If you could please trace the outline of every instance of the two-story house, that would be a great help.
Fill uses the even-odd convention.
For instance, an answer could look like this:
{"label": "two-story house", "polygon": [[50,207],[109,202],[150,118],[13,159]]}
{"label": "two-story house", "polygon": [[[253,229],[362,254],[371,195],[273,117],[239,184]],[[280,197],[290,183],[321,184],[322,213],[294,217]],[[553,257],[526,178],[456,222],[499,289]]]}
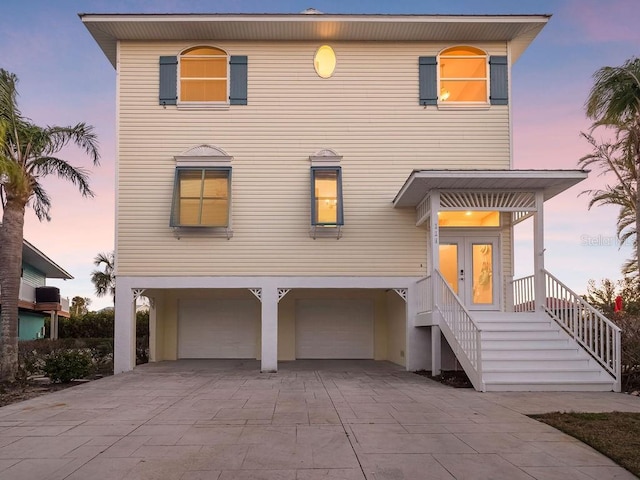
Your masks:
{"label": "two-story house", "polygon": [[[512,170],[511,68],[549,20],[548,15],[327,15],[312,11],[299,14],[82,14],[81,19],[117,72],[117,155],[115,372],[135,367],[135,304],[140,294],[150,298],[150,353],[152,361],[192,358],[259,358],[262,372],[277,372],[279,362],[300,359],[370,359],[391,361],[410,370],[452,368],[456,357],[478,389],[619,389],[619,336],[616,328],[544,269],[543,203],[587,177],[583,170]],[[534,275],[513,281],[513,225],[529,220],[534,233]],[[571,308],[551,309],[546,298],[562,298]]]}
{"label": "two-story house", "polygon": [[[19,296],[19,314],[18,335],[20,340],[30,340],[45,337],[45,319],[50,318],[52,327],[51,334],[53,338],[57,337],[57,322],[59,317],[69,317],[69,299],[61,297],[59,288],[45,285],[47,278],[60,279],[74,279],[71,275],[28,241],[24,240],[22,252],[22,266]],[[2,305],[2,297],[0,291],[0,309]]]}

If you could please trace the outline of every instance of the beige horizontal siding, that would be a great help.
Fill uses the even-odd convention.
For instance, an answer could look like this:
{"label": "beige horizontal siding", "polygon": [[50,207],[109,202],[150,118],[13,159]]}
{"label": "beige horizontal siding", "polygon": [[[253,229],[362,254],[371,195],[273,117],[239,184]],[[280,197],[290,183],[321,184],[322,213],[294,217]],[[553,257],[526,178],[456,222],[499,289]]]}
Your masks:
{"label": "beige horizontal siding", "polygon": [[[418,56],[432,55],[449,45],[365,43],[335,43],[338,65],[332,79],[319,79],[312,66],[316,43],[216,43],[232,55],[248,55],[248,106],[201,110],[158,106],[158,56],[175,54],[187,47],[208,42],[172,43],[123,42],[119,60],[119,134],[117,242],[119,275],[418,275],[425,273],[426,231],[415,227],[415,211],[393,209],[391,202],[413,169],[446,168],[509,168],[510,151],[508,106],[495,106],[484,109],[441,110],[418,105]],[[176,239],[169,223],[176,155],[199,144],[215,145],[233,156],[232,239],[189,234]],[[342,155],[344,214],[343,238],[310,238],[309,155],[328,147]],[[479,45],[491,54],[506,54],[504,44]]]}

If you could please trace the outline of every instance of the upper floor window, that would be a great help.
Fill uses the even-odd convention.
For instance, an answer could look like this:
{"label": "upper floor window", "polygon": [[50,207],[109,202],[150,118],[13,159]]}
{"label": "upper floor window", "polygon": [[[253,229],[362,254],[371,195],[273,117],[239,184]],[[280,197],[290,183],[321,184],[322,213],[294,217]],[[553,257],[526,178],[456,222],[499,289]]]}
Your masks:
{"label": "upper floor window", "polygon": [[231,168],[223,167],[177,167],[174,185],[174,195],[171,219],[171,226],[178,227],[229,227],[229,221],[231,180]]}
{"label": "upper floor window", "polygon": [[338,166],[311,167],[312,201],[311,209],[312,215],[312,226],[340,226],[344,224],[343,218],[342,195],[341,168]]}
{"label": "upper floor window", "polygon": [[487,103],[488,95],[488,58],[486,52],[474,47],[464,46],[456,46],[442,51],[438,58],[439,72],[439,84],[438,103],[460,102],[481,103]]}
{"label": "upper floor window", "polygon": [[248,58],[243,55],[234,55],[230,56],[224,51],[215,47],[199,46],[184,50],[181,55],[159,56],[159,104],[165,107],[169,105],[181,105],[186,108],[210,108],[225,107],[229,105],[247,105],[247,92]]}
{"label": "upper floor window", "polygon": [[228,83],[228,71],[229,59],[227,53],[220,49],[206,46],[197,46],[184,51],[179,58],[179,70],[180,74],[179,87],[179,97],[181,102],[214,102],[227,103],[229,98]]}

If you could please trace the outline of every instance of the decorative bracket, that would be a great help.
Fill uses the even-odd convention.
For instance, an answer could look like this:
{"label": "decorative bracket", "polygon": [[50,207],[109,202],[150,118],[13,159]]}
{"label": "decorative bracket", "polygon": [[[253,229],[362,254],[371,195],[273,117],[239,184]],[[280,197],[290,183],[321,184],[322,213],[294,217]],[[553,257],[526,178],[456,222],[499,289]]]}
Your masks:
{"label": "decorative bracket", "polygon": [[405,288],[394,288],[393,290],[406,302],[407,300],[407,289]]}
{"label": "decorative bracket", "polygon": [[146,289],[133,289],[133,296],[136,301],[140,298],[138,297],[144,296]]}
{"label": "decorative bracket", "polygon": [[250,288],[249,291],[260,301],[262,301],[261,297],[262,289],[260,288]]}
{"label": "decorative bracket", "polygon": [[290,292],[291,289],[282,288],[278,288],[278,301],[280,301],[286,294]]}

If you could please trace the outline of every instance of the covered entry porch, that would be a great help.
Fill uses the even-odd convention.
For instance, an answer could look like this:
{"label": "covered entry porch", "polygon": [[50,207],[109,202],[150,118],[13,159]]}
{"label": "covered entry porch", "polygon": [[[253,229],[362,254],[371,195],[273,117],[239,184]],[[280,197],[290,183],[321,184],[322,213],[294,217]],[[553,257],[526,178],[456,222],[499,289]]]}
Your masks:
{"label": "covered entry porch", "polygon": [[[440,371],[442,359],[441,340],[443,335],[477,390],[618,390],[620,386],[620,340],[618,328],[546,270],[544,258],[544,203],[587,177],[587,172],[579,170],[420,170],[412,173],[394,200],[394,208],[415,208],[417,227],[427,230],[427,268],[425,277],[418,281],[415,327],[431,330],[431,364],[434,374]],[[533,274],[514,281],[513,226],[529,219],[533,228]]]}

